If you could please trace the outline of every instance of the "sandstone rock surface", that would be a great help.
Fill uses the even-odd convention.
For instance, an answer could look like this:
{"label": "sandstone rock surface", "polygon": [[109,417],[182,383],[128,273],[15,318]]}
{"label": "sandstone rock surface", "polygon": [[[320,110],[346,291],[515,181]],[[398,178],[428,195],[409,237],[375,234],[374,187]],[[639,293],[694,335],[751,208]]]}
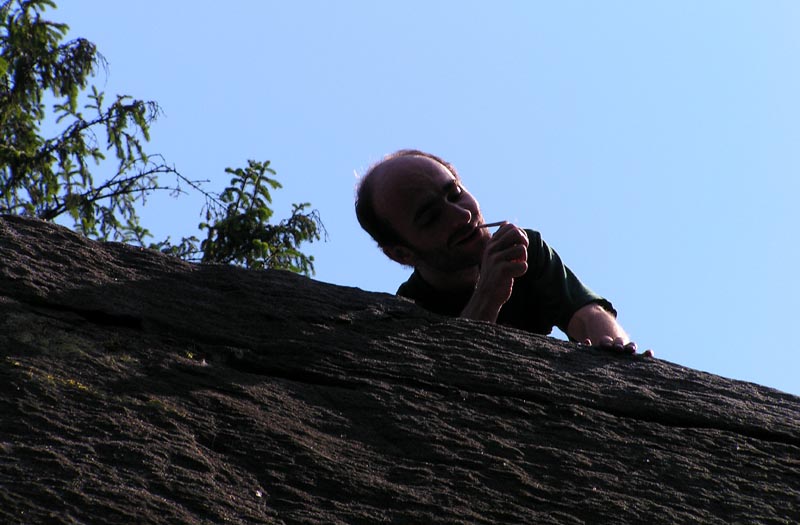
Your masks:
{"label": "sandstone rock surface", "polygon": [[7,215],[0,223],[0,524],[119,524],[361,524],[800,523],[800,398],[758,385],[726,379],[656,359],[616,355],[489,324],[435,316],[400,298],[322,283],[289,273],[190,264],[122,244],[92,242],[62,227]]}

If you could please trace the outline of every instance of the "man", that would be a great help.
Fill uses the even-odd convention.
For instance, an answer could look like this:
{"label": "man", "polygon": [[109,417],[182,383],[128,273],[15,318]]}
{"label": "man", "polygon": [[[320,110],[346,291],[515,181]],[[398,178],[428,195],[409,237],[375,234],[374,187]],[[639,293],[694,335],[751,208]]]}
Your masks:
{"label": "man", "polygon": [[399,287],[398,294],[412,299],[422,306],[434,312],[512,326],[546,335],[557,325],[572,340],[631,353],[636,352],[636,346],[616,320],[616,312],[610,303],[584,286],[545,243],[537,232],[504,222],[493,235],[484,223],[478,203],[464,187],[454,167],[437,156],[417,150],[402,150],[388,156],[374,166],[364,175],[358,188],[356,211],[359,222],[391,260],[414,268],[413,276]]}

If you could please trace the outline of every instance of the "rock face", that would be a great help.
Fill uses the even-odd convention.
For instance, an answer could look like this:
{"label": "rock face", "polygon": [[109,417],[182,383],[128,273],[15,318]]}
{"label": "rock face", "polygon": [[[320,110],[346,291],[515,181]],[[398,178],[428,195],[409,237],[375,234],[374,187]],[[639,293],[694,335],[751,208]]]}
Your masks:
{"label": "rock face", "polygon": [[729,380],[655,359],[616,355],[489,324],[435,316],[398,297],[321,283],[291,273],[188,264],[153,252],[113,243],[95,243],[56,225],[15,217],[2,217],[0,229],[0,524],[129,524],[308,523],[312,524],[685,523],[800,523],[800,398],[753,384]]}

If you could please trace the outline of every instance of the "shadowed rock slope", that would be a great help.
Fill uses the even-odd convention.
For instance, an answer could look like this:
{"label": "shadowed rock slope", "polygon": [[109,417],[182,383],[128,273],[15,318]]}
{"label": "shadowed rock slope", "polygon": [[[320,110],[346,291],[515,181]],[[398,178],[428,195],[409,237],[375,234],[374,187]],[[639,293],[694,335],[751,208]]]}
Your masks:
{"label": "shadowed rock slope", "polygon": [[800,398],[757,385],[726,379],[655,359],[615,355],[480,322],[441,318],[393,296],[326,284],[285,272],[194,265],[122,244],[92,242],[62,227],[29,219],[1,217],[0,232],[0,523],[196,524],[247,523],[371,524],[624,523],[800,523]]}

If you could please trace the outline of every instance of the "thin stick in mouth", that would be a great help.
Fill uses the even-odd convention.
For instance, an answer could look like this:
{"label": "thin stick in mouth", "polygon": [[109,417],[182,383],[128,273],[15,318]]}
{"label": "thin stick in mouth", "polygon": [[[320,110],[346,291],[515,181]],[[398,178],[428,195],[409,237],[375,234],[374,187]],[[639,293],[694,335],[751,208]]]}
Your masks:
{"label": "thin stick in mouth", "polygon": [[485,223],[478,226],[476,227],[479,228],[485,228],[494,227],[502,225],[508,221],[497,221],[499,222]]}

